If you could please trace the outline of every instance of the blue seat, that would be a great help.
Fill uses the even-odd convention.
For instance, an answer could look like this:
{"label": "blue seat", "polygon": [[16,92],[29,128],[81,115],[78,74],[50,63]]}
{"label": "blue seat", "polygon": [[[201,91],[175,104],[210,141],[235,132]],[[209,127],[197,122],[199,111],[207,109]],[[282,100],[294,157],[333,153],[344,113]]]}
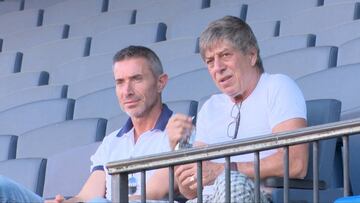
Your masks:
{"label": "blue seat", "polygon": [[201,54],[191,54],[185,56],[177,57],[172,59],[168,59],[162,60],[162,64],[165,72],[168,74],[169,78],[188,72],[193,71],[200,68],[206,67],[206,65],[203,61],[200,55]]}
{"label": "blue seat", "polygon": [[359,8],[358,3],[352,2],[348,2],[344,3],[338,4],[333,4],[322,6],[317,7],[303,11],[297,13],[288,17],[281,21],[280,34],[281,35],[299,34],[301,33],[305,34],[309,33],[313,34],[317,34],[317,32],[335,25],[356,20],[359,16]]}
{"label": "blue seat", "polygon": [[20,158],[41,157],[46,158],[52,155],[68,149],[73,148],[79,146],[90,144],[102,140],[105,135],[106,123],[105,119],[88,118],[90,119],[79,119],[66,121],[50,124],[49,125],[34,129],[18,136],[17,149],[16,157]]}
{"label": "blue seat", "polygon": [[279,35],[280,21],[268,20],[266,21],[255,21],[247,22],[250,26],[257,39],[259,41],[271,38]]}
{"label": "blue seat", "polygon": [[102,32],[92,36],[91,49],[91,55],[109,53],[114,53],[119,50],[127,46],[135,44],[140,45],[144,45],[165,40],[165,36],[166,28],[165,24],[161,23],[145,23],[143,24],[138,24],[123,26],[119,26],[115,28]]}
{"label": "blue seat", "polygon": [[12,135],[0,135],[0,161],[2,161],[10,159],[15,159],[16,155],[17,138],[19,137]]}
{"label": "blue seat", "polygon": [[324,29],[316,33],[316,46],[328,45],[335,46],[339,46],[353,39],[358,38],[360,37],[360,21],[356,20],[336,25],[326,29]]}
{"label": "blue seat", "polygon": [[207,68],[201,68],[196,70],[178,75],[170,79],[162,94],[163,99],[166,103],[167,101],[186,100],[193,100],[197,101],[201,98],[208,95],[215,93],[219,91],[215,85],[208,72]]}
{"label": "blue seat", "polygon": [[359,107],[360,101],[360,95],[356,93],[360,91],[360,86],[359,82],[358,75],[360,75],[360,64],[352,64],[329,69],[310,74],[300,78],[296,80],[296,81],[303,93],[306,100],[316,99],[320,99],[333,98],[338,100],[342,102],[342,117],[349,112],[354,113],[352,110],[355,108]]}
{"label": "blue seat", "polygon": [[22,10],[22,5],[21,1],[0,1],[0,15],[2,15],[6,13]]}
{"label": "blue seat", "polygon": [[35,28],[36,26],[40,26],[42,23],[42,19],[43,11],[35,9],[27,9],[29,10],[24,10],[20,11],[12,12],[1,15],[0,22],[0,36],[3,37],[10,35],[14,33],[22,31],[26,31],[28,29]]}
{"label": "blue seat", "polygon": [[60,39],[67,38],[69,30],[69,25],[52,25],[50,26],[42,26],[33,28],[22,32],[18,32],[3,38],[3,42],[2,51],[22,51],[28,48],[44,43],[49,42]]}
{"label": "blue seat", "polygon": [[225,6],[229,5],[244,4],[251,5],[258,2],[260,2],[263,0],[211,0],[210,2],[210,6],[213,7],[227,5]]}
{"label": "blue seat", "polygon": [[304,48],[311,47],[315,46],[315,35],[309,34],[300,34],[298,35],[281,36],[268,38],[264,40],[258,41],[259,48],[260,50],[260,54],[262,58],[278,54],[284,52],[292,50]]}
{"label": "blue seat", "polygon": [[[77,0],[75,1],[63,1],[48,7],[45,10],[43,20],[43,25],[58,24],[69,24],[83,20],[92,16],[98,15],[102,12],[107,11],[107,4],[108,0]],[[66,15],[63,14],[66,13]]]}
{"label": "blue seat", "polygon": [[30,48],[23,51],[22,70],[23,71],[46,70],[50,72],[54,65],[68,62],[79,57],[88,56],[90,48],[90,38],[70,38],[68,39],[63,39],[54,41],[36,46]]}
{"label": "blue seat", "polygon": [[212,7],[199,10],[195,11],[188,12],[177,15],[171,22],[169,22],[167,31],[166,35],[167,39],[172,39],[186,37],[199,37],[200,34],[211,21],[218,19],[226,15],[231,15],[239,17],[242,19],[245,19],[246,11],[247,6],[241,5],[236,6],[224,6]]}
{"label": "blue seat", "polygon": [[[342,167],[340,163],[341,161],[341,148],[337,146],[338,141],[337,137],[332,139],[324,140],[319,142],[319,178],[321,181],[319,182],[320,194],[320,202],[330,202],[343,193],[341,189],[337,190],[342,184]],[[341,109],[341,102],[333,99],[321,99],[317,100],[309,100],[306,102],[307,108],[307,120],[308,126],[312,126],[334,122],[339,121]],[[290,202],[312,202],[312,188],[313,184],[312,180],[313,176],[312,146],[310,143],[309,148],[309,154],[308,169],[306,177],[302,180],[296,179],[290,179],[290,183],[289,198]],[[283,186],[283,178],[267,178],[264,182],[265,186],[270,187],[277,188],[279,189],[273,189],[272,193],[274,202],[283,202],[283,189],[280,188]]]}
{"label": "blue seat", "polygon": [[94,55],[86,57],[80,57],[65,63],[60,64],[53,69],[52,68],[51,75],[48,82],[51,84],[70,84],[84,79],[89,78],[108,72],[112,72],[112,58],[115,53],[110,53],[106,54]]}
{"label": "blue seat", "polygon": [[303,48],[289,51],[277,54],[263,59],[263,63],[265,71],[269,73],[282,73],[287,75],[294,79],[319,71],[327,69],[336,66],[337,56],[337,48],[335,47],[323,46],[325,47],[315,47]]}
{"label": "blue seat", "polygon": [[349,64],[360,63],[360,58],[359,60],[360,52],[360,35],[359,38],[354,39],[347,42],[339,46],[338,61],[338,66]]}
{"label": "blue seat", "polygon": [[262,0],[264,1],[259,1],[255,2],[250,5],[249,5],[247,14],[246,19],[248,21],[274,20],[280,20],[287,16],[292,15],[295,13],[300,11],[318,6],[318,0],[304,0],[300,1],[294,0]]}
{"label": "blue seat", "polygon": [[51,100],[46,100],[35,102],[30,103],[19,106],[0,112],[0,134],[6,134],[19,135],[26,132],[49,124],[63,121],[67,120],[72,119],[74,106],[74,101],[69,99],[53,99]]}
{"label": "blue seat", "polygon": [[70,24],[71,29],[70,32],[70,37],[82,37],[91,36],[97,33],[114,28],[115,27],[132,24],[136,23],[135,22],[135,10],[127,10],[121,9],[123,10],[118,10],[114,11],[104,12],[100,14],[75,23]]}
{"label": "blue seat", "polygon": [[[44,183],[46,166],[46,159],[40,158],[28,158],[24,159],[15,159],[3,161],[0,162],[0,174],[7,177],[24,186],[38,195],[42,196],[43,192]],[[26,175],[23,173],[26,172]]]}
{"label": "blue seat", "polygon": [[4,77],[0,77],[0,96],[3,96],[11,94],[17,91],[32,87],[44,85],[48,84],[49,73],[42,71],[40,72],[21,72],[3,76]]}
{"label": "blue seat", "polygon": [[22,57],[22,53],[18,52],[1,52],[0,55],[0,77],[4,75],[10,74],[13,73],[20,72],[21,66]]}
{"label": "blue seat", "polygon": [[[46,170],[44,187],[43,198],[49,199],[53,199],[59,192],[63,195],[67,197],[71,197],[77,194],[85,183],[90,174],[90,167],[91,165],[90,156],[94,154],[101,142],[96,142],[94,143],[76,147],[66,150],[60,152],[48,157],[47,165]],[[72,166],[70,167],[63,167],[65,166]]]}
{"label": "blue seat", "polygon": [[1,111],[25,104],[37,101],[52,99],[55,99],[66,98],[67,90],[67,86],[61,85],[44,85],[42,86],[30,87],[13,93],[5,96],[1,96],[0,99],[0,111]]}
{"label": "blue seat", "polygon": [[24,2],[24,9],[43,9],[53,5],[64,1],[65,0],[33,0],[29,1],[27,0],[25,1]]}
{"label": "blue seat", "polygon": [[119,0],[110,0],[109,3],[108,10],[111,11],[122,9],[136,9],[145,8],[157,2],[159,0],[133,0],[129,1]]}
{"label": "blue seat", "polygon": [[116,96],[114,87],[110,87],[102,90],[85,95],[76,99],[76,103],[74,111],[74,119],[83,118],[104,118],[106,119],[121,114],[122,112],[119,105],[118,100]]}

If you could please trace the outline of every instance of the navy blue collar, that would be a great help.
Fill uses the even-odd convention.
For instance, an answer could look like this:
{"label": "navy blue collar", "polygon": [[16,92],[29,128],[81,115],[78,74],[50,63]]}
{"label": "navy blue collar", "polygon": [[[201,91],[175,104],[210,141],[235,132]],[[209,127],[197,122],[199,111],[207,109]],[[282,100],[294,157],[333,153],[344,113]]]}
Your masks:
{"label": "navy blue collar", "polygon": [[[171,116],[172,116],[173,112],[168,108],[166,104],[163,104],[162,112],[161,113],[156,123],[154,128],[151,130],[155,130],[155,129],[159,130],[164,131],[168,121]],[[129,132],[133,127],[133,124],[130,117],[126,122],[125,124],[116,136],[119,137],[123,136],[124,134]]]}

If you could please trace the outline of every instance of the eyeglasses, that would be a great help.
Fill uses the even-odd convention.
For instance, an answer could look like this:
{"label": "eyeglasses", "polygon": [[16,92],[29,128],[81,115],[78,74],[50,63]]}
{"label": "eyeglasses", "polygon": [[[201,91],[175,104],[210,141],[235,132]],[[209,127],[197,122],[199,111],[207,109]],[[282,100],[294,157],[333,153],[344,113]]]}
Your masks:
{"label": "eyeglasses", "polygon": [[227,136],[233,139],[236,139],[237,137],[238,132],[239,128],[241,115],[240,112],[241,107],[242,103],[241,102],[238,104],[234,104],[234,106],[232,108],[230,116],[234,119],[233,121],[229,123],[227,130]]}

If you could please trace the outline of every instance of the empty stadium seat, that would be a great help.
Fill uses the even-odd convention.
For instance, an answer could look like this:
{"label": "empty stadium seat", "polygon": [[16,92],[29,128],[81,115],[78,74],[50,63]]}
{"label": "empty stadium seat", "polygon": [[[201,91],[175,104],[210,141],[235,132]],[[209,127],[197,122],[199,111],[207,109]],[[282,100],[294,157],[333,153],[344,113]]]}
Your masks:
{"label": "empty stadium seat", "polygon": [[0,112],[5,110],[8,109],[28,103],[43,100],[53,99],[66,98],[67,92],[67,86],[63,85],[43,85],[45,86],[41,86],[31,87],[21,90],[15,92],[4,96],[0,96]]}
{"label": "empty stadium seat", "polygon": [[19,137],[12,135],[0,135],[0,161],[4,161],[10,159],[15,159],[16,155],[17,138]]}
{"label": "empty stadium seat", "polygon": [[245,19],[246,11],[247,6],[241,5],[236,6],[224,6],[212,7],[190,12],[184,13],[178,15],[169,22],[167,31],[166,35],[167,39],[172,39],[184,37],[199,37],[201,33],[208,24],[212,21],[220,18],[226,15],[231,15],[239,17],[242,19]]}
{"label": "empty stadium seat", "polygon": [[133,0],[129,1],[119,0],[110,0],[109,3],[108,10],[111,11],[121,9],[136,9],[145,8],[157,2],[159,0]]}
{"label": "empty stadium seat", "polygon": [[0,15],[2,15],[6,13],[22,10],[22,8],[23,6],[21,1],[16,1],[12,0],[14,1],[0,1]]}
{"label": "empty stadium seat", "polygon": [[69,0],[63,1],[53,5],[46,8],[44,14],[43,23],[44,25],[57,24],[68,24],[81,21],[85,19],[99,14],[104,11],[107,11],[107,4],[108,0],[77,0],[75,1]]}
{"label": "empty stadium seat", "polygon": [[298,49],[285,52],[265,58],[263,60],[263,65],[266,72],[271,73],[282,73],[287,75],[294,79],[304,76],[308,74],[327,69],[331,67],[335,67],[337,59],[337,47],[314,47]]}
{"label": "empty stadium seat", "polygon": [[145,23],[143,24],[138,24],[123,26],[119,26],[115,28],[93,35],[92,39],[91,48],[91,55],[109,53],[114,53],[123,48],[130,45],[144,45],[165,40],[165,36],[166,28],[165,24],[161,23]]}
{"label": "empty stadium seat", "polygon": [[163,66],[164,72],[168,74],[169,78],[179,75],[183,73],[189,72],[206,66],[201,57],[200,54],[192,54],[185,56],[177,57],[173,59],[166,59],[162,60],[162,64]]}
{"label": "empty stadium seat", "polygon": [[22,57],[22,53],[18,52],[1,52],[0,55],[0,77],[5,75],[8,74],[13,73],[20,72],[21,66]]}
{"label": "empty stadium seat", "polygon": [[338,100],[342,102],[342,115],[344,115],[348,112],[355,108],[359,107],[360,102],[360,98],[358,93],[360,90],[360,86],[358,77],[360,74],[360,64],[352,64],[329,69],[310,74],[300,78],[296,80],[296,81],[303,93],[306,100],[315,99],[320,99],[333,98]]}
{"label": "empty stadium seat", "polygon": [[121,114],[122,112],[120,108],[114,86],[109,88],[105,89],[85,95],[76,99],[76,103],[74,111],[74,119],[85,118],[104,118],[106,119]]}
{"label": "empty stadium seat", "polygon": [[225,5],[243,4],[251,5],[252,4],[263,1],[261,0],[210,0],[210,6],[213,7]]}
{"label": "empty stadium seat", "polygon": [[10,94],[15,92],[21,90],[31,87],[44,85],[48,84],[49,73],[42,71],[40,72],[23,72],[7,75],[0,77],[0,96],[2,96]]}
{"label": "empty stadium seat", "polygon": [[[3,161],[0,162],[0,174],[9,178],[22,185],[28,189],[41,196],[43,193],[44,180],[45,176],[46,164],[46,159],[40,158],[28,158],[26,159],[15,159]],[[26,172],[26,175],[23,173]]]}
{"label": "empty stadium seat", "polygon": [[112,72],[112,58],[114,55],[114,53],[109,53],[107,54],[94,55],[86,57],[80,57],[65,63],[60,64],[53,69],[49,79],[49,84],[68,84],[96,76],[97,75],[109,72]]}
{"label": "empty stadium seat", "polygon": [[301,34],[297,35],[281,36],[269,38],[265,40],[258,41],[259,48],[260,50],[260,54],[262,58],[277,54],[288,51],[302,48],[311,47],[315,46],[315,35],[309,34]]}
{"label": "empty stadium seat", "polygon": [[1,15],[0,20],[0,37],[4,37],[13,33],[19,32],[21,31],[25,31],[28,29],[34,28],[34,27],[42,25],[42,19],[43,11],[41,10],[33,9],[30,9],[21,11],[13,12],[12,12]]}
{"label": "empty stadium seat", "polygon": [[79,57],[88,56],[90,48],[90,38],[70,38],[68,39],[64,39],[58,40],[32,47],[23,51],[22,70],[20,71],[24,71],[45,70],[49,71],[56,65],[70,61]]}
{"label": "empty stadium seat", "polygon": [[127,10],[121,9],[123,10],[118,10],[109,12],[105,12],[100,14],[75,23],[71,24],[70,37],[82,37],[91,36],[97,33],[114,28],[114,27],[132,24],[135,23],[135,11],[133,10]]}
{"label": "empty stadium seat", "polygon": [[201,98],[208,95],[215,93],[219,91],[215,85],[208,72],[207,68],[201,68],[196,70],[178,75],[170,79],[169,80],[162,94],[163,99],[166,103],[168,101],[183,100],[193,100],[197,101]]}
{"label": "empty stadium seat", "polygon": [[24,9],[43,9],[58,3],[65,1],[66,0],[25,0],[24,3]]}
{"label": "empty stadium seat", "polygon": [[108,135],[114,131],[119,129],[124,126],[126,122],[129,118],[129,117],[125,112],[121,112],[121,113],[117,115],[110,118],[108,118],[108,120],[106,128],[106,135]]}
{"label": "empty stadium seat", "polygon": [[62,151],[49,157],[47,163],[45,178],[44,190],[43,197],[47,199],[53,199],[59,192],[66,197],[71,197],[77,194],[81,189],[90,174],[90,164],[91,166],[90,156],[94,154],[101,142],[96,142],[91,144],[80,146],[70,149]]}
{"label": "empty stadium seat", "polygon": [[347,42],[339,46],[338,59],[338,66],[349,64],[358,63],[360,63],[360,37],[355,39],[354,39]]}
{"label": "empty stadium seat", "polygon": [[358,38],[360,37],[360,21],[358,20],[357,20],[345,23],[336,25],[326,29],[320,31],[316,33],[316,46],[328,45],[335,46],[339,46],[344,43],[353,39]]}
{"label": "empty stadium seat", "polygon": [[105,119],[90,118],[88,119],[82,119],[72,120],[55,123],[32,130],[20,135],[18,139],[17,146],[17,150],[16,157],[19,158],[42,157],[47,158],[50,156],[65,150],[79,146],[90,144],[102,140],[105,135],[106,123]]}
{"label": "empty stadium seat", "polygon": [[60,39],[67,38],[69,29],[69,25],[52,25],[50,26],[42,26],[33,28],[22,32],[18,32],[3,38],[3,42],[2,49],[4,51],[21,51],[34,46],[44,43],[49,42]]}
{"label": "empty stadium seat", "polygon": [[46,100],[35,102],[30,103],[19,106],[0,112],[0,134],[4,134],[19,135],[27,131],[35,129],[49,124],[63,121],[67,120],[72,119],[73,112],[74,106],[74,101],[69,99],[53,99],[51,100]]}

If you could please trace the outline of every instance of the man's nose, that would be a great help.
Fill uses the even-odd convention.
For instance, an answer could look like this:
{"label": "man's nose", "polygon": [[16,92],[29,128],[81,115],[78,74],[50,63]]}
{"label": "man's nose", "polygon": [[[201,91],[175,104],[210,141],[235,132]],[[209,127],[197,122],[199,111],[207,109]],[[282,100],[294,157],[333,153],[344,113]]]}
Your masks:
{"label": "man's nose", "polygon": [[132,83],[131,82],[127,82],[124,86],[124,89],[123,90],[126,95],[130,95],[134,94],[134,88]]}
{"label": "man's nose", "polygon": [[220,73],[224,71],[225,67],[222,61],[217,57],[214,59],[214,71],[219,72],[220,72]]}

